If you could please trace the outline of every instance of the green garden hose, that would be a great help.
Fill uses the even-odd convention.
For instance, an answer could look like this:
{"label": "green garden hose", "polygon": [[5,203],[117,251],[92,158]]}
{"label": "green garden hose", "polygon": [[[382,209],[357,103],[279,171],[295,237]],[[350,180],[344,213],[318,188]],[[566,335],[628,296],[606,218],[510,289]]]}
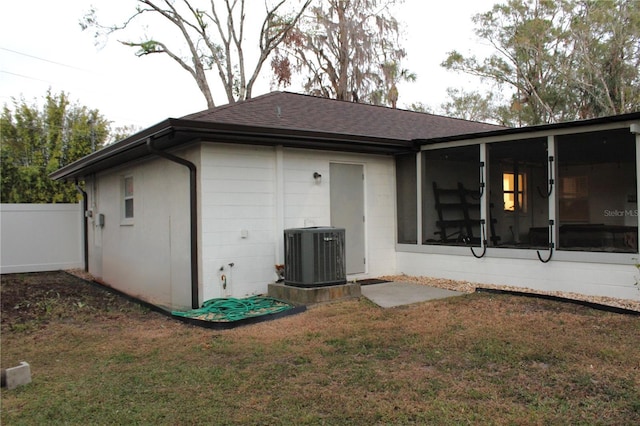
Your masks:
{"label": "green garden hose", "polygon": [[284,311],[293,308],[294,306],[286,302],[274,298],[261,296],[254,296],[243,299],[229,298],[223,298],[211,299],[204,302],[201,308],[195,309],[188,311],[173,311],[172,315],[197,319],[206,321],[227,322],[237,321],[247,318],[276,313]]}

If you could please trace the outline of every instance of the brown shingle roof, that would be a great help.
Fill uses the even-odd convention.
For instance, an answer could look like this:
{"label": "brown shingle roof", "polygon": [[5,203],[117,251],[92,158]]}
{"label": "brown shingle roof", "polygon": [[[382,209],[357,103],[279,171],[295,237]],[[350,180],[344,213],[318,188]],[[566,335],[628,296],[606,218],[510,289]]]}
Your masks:
{"label": "brown shingle roof", "polygon": [[442,143],[501,135],[522,134],[621,122],[635,122],[640,119],[640,112],[573,122],[552,124],[522,128],[509,128],[435,115],[341,101],[283,92],[275,92],[246,101],[214,108],[186,116],[181,119],[170,118],[82,158],[61,168],[50,175],[51,179],[72,181],[150,155],[149,143],[161,151],[197,141],[263,145],[276,145],[308,149],[319,149],[387,155],[417,151],[422,144]]}
{"label": "brown shingle roof", "polygon": [[290,147],[388,155],[415,151],[418,147],[416,140],[452,137],[463,134],[481,134],[488,131],[502,131],[504,127],[434,115],[284,92],[275,92],[245,101],[218,107],[188,115],[180,119],[170,118],[89,155],[52,173],[51,178],[71,180],[150,155],[148,143],[152,141],[156,149],[163,150],[197,141],[263,145],[280,145]]}
{"label": "brown shingle roof", "polygon": [[345,135],[355,135],[404,140],[425,139],[504,129],[500,126],[398,109],[355,103],[286,92],[274,92],[245,101],[217,107],[182,117],[184,119],[220,123],[317,132],[337,133]]}

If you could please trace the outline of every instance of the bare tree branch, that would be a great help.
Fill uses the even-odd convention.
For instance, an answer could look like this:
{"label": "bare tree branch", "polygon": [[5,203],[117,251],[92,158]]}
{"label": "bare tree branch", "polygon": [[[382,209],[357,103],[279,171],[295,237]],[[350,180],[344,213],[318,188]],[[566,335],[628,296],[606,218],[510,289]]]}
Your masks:
{"label": "bare tree branch", "polygon": [[[123,44],[138,48],[137,56],[143,56],[154,53],[165,54],[187,71],[196,82],[206,101],[209,108],[215,106],[211,88],[207,78],[207,71],[215,68],[229,103],[250,98],[252,90],[264,63],[276,47],[281,44],[312,0],[305,0],[290,16],[280,15],[285,6],[295,0],[280,0],[272,7],[265,3],[265,18],[256,45],[259,49],[258,59],[249,73],[251,77],[247,80],[246,76],[248,71],[243,44],[245,37],[245,0],[211,0],[207,2],[200,0],[138,0],[138,6],[133,14],[120,25],[105,26],[99,23],[95,10],[91,10],[80,23],[83,29],[93,28],[97,30],[95,35],[96,39],[101,36],[132,29],[134,23],[142,24],[145,17],[157,16],[177,30],[179,37],[173,37],[165,32],[159,37],[143,37],[142,41],[122,40]],[[224,13],[220,11],[218,6],[222,1],[224,5]],[[186,49],[186,54],[180,54],[181,47]]]}

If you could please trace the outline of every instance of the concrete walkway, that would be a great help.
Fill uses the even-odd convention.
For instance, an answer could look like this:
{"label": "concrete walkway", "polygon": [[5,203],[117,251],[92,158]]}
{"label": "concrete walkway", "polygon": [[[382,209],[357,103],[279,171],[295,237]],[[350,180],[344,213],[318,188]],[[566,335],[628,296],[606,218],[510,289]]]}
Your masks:
{"label": "concrete walkway", "polygon": [[384,308],[394,307],[422,302],[430,300],[446,298],[465,294],[465,293],[443,289],[407,282],[390,282],[385,283],[365,285],[361,287],[361,294],[374,303]]}

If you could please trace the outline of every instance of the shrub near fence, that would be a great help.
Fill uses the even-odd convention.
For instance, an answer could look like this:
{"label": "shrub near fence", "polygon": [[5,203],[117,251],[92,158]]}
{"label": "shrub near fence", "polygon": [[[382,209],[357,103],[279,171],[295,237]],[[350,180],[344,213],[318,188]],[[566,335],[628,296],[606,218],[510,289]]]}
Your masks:
{"label": "shrub near fence", "polygon": [[77,268],[83,267],[83,215],[81,204],[0,204],[0,273],[15,273],[49,271]]}

